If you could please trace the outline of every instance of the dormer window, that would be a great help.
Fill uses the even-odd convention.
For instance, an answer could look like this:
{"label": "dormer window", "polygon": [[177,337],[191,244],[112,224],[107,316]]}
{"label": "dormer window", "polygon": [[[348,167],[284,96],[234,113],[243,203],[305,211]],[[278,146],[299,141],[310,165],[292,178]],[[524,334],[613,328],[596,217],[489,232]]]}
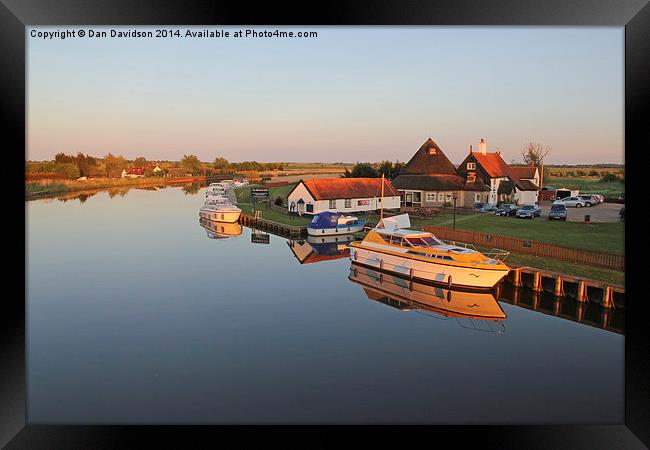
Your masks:
{"label": "dormer window", "polygon": [[472,183],[476,181],[476,177],[475,173],[468,173],[467,180],[468,182]]}
{"label": "dormer window", "polygon": [[433,147],[429,149],[429,154],[432,155],[436,155],[436,152],[437,154],[435,147],[434,149]]}
{"label": "dormer window", "polygon": [[467,165],[467,170],[476,170],[476,166],[475,162],[468,162]]}

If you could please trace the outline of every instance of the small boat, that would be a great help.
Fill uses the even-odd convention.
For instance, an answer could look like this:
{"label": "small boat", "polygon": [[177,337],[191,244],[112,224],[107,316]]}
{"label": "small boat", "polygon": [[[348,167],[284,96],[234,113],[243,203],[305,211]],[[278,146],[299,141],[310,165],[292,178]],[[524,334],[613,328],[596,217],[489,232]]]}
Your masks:
{"label": "small boat", "polygon": [[348,216],[337,212],[321,212],[323,213],[316,214],[307,227],[308,234],[312,236],[335,235],[348,234],[357,232],[362,230],[366,223],[366,220],[360,220],[356,217],[352,216]]}
{"label": "small boat", "polygon": [[443,285],[452,288],[472,290],[488,290],[494,287],[511,269],[501,261],[510,253],[499,249],[494,249],[485,255],[468,245],[457,245],[444,243],[431,233],[407,229],[411,226],[408,214],[381,219],[377,227],[370,230],[362,241],[350,243],[352,261],[362,265],[421,282]]}
{"label": "small boat", "polygon": [[427,311],[443,317],[453,317],[492,321],[501,321],[508,318],[492,292],[471,292],[457,291],[406,280],[390,275],[385,275],[380,272],[362,267],[352,262],[350,269],[349,280],[361,286],[369,299],[374,300],[403,311]]}
{"label": "small boat", "polygon": [[209,196],[200,210],[199,215],[202,218],[218,222],[234,223],[238,221],[241,214],[241,210],[227,199],[225,198],[215,197]]}
{"label": "small boat", "polygon": [[349,249],[343,243],[339,244],[334,242],[314,244],[309,239],[306,241],[302,240],[296,241],[290,240],[286,242],[294,255],[301,264],[306,264],[332,260],[347,258],[349,257]]}
{"label": "small boat", "polygon": [[215,222],[211,220],[200,218],[199,221],[200,225],[206,230],[207,236],[211,239],[221,239],[238,236],[242,234],[242,228],[240,224],[235,222],[236,223]]}
{"label": "small boat", "polygon": [[206,191],[206,198],[211,196],[214,197],[225,197],[226,195],[226,190],[225,186],[220,183],[211,183],[208,187]]}

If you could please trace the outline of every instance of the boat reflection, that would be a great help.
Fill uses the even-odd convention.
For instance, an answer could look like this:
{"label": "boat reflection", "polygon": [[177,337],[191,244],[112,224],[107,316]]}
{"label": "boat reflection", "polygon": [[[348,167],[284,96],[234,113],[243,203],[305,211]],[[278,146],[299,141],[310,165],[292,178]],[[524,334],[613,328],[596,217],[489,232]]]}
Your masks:
{"label": "boat reflection", "polygon": [[208,238],[213,239],[221,239],[238,236],[242,234],[242,226],[238,223],[233,223],[217,222],[202,218],[199,218],[199,224],[206,230]]}
{"label": "boat reflection", "polygon": [[309,236],[306,241],[302,240],[295,241],[293,240],[286,241],[289,247],[296,258],[301,264],[306,264],[338,259],[349,258],[350,252],[347,243],[351,242],[354,238],[350,235],[346,236],[333,236],[313,237]]}
{"label": "boat reflection", "polygon": [[408,280],[361,266],[352,262],[350,269],[349,280],[360,285],[369,299],[379,302],[403,311],[414,311],[427,314],[433,317],[445,319],[452,318],[458,319],[461,326],[483,331],[501,332],[505,331],[502,321],[507,318],[505,313],[491,292],[471,292],[452,290]]}

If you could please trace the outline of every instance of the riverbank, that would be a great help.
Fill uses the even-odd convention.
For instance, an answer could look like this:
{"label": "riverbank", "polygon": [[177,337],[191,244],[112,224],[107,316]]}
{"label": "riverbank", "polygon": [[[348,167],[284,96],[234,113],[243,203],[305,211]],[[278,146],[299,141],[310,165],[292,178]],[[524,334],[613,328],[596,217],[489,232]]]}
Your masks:
{"label": "riverbank", "polygon": [[171,178],[154,177],[140,178],[97,178],[86,180],[46,180],[39,182],[28,182],[25,186],[25,194],[26,200],[64,194],[78,191],[82,191],[121,188],[151,187],[169,185],[201,182],[205,181],[205,176],[197,176],[195,177]]}

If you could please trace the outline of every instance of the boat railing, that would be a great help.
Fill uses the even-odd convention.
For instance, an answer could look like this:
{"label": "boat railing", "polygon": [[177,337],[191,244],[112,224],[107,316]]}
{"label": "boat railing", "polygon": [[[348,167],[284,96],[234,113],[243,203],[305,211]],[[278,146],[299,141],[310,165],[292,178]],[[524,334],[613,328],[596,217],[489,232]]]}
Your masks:
{"label": "boat railing", "polygon": [[478,250],[473,244],[460,242],[452,241],[447,241],[446,243],[454,246],[467,248],[470,249],[474,250],[478,252]]}
{"label": "boat railing", "polygon": [[509,251],[502,250],[504,249],[492,248],[489,252],[485,254],[486,257],[502,262],[510,255]]}

